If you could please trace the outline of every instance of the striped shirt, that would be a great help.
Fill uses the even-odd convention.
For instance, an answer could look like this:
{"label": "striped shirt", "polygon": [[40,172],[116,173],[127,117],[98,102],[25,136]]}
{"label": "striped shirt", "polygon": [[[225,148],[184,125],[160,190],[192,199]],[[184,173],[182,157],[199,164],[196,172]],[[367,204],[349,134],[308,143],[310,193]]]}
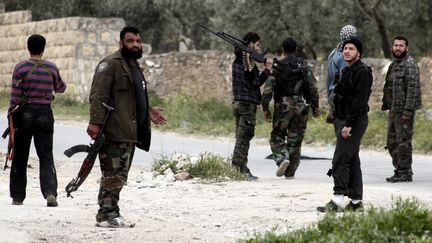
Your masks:
{"label": "striped shirt", "polygon": [[[40,61],[32,60],[27,60],[19,62],[15,67],[12,78],[12,84],[9,110],[22,103],[43,104],[50,104],[54,98],[53,93],[63,93],[67,87],[60,75],[58,68],[54,63],[44,60]],[[35,65],[39,66],[34,67]]]}

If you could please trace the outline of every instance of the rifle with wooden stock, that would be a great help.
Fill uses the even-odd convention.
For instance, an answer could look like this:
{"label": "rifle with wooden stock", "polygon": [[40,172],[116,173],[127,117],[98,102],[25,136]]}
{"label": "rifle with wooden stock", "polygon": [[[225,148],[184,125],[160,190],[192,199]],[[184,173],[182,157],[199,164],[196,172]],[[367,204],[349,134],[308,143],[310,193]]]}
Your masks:
{"label": "rifle with wooden stock", "polygon": [[15,132],[16,130],[14,126],[13,117],[13,113],[16,112],[19,107],[19,105],[17,105],[9,112],[8,113],[8,127],[7,127],[2,135],[2,136],[5,140],[8,135],[9,137],[8,146],[6,156],[4,167],[4,169],[5,171],[7,167],[8,169],[8,161],[12,161],[14,157],[14,146]]}
{"label": "rifle with wooden stock", "polygon": [[91,171],[97,156],[105,140],[104,129],[109,118],[114,109],[115,108],[111,107],[104,103],[102,104],[107,110],[102,124],[98,134],[94,142],[89,145],[76,145],[64,151],[65,155],[70,158],[76,153],[81,152],[87,152],[87,155],[83,162],[78,175],[69,182],[65,189],[67,193],[67,197],[72,197],[71,194],[72,192],[76,191],[85,180]]}

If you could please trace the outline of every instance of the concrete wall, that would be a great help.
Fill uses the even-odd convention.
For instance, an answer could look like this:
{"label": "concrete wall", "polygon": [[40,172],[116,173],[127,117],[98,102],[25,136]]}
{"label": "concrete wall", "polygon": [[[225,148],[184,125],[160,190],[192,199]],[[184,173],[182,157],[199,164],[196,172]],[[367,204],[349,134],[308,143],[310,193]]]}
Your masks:
{"label": "concrete wall", "polygon": [[118,48],[119,31],[124,27],[125,23],[123,19],[117,18],[93,18],[73,17],[31,22],[31,11],[17,11],[15,12],[8,12],[0,14],[0,53],[0,87],[5,88],[10,87],[11,78],[14,67],[16,63],[29,57],[28,51],[26,49],[27,38],[32,34],[38,33],[46,37],[47,43],[43,58],[52,61],[57,65],[64,80],[68,84],[67,95],[79,100],[83,100],[87,99],[90,86],[95,67],[102,58],[111,53]]}

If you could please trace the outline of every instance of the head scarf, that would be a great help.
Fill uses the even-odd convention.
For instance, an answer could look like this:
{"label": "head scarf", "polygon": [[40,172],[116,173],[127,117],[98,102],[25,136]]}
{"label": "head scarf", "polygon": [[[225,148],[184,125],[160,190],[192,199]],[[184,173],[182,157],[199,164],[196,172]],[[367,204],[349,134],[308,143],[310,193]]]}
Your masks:
{"label": "head scarf", "polygon": [[352,25],[345,25],[345,26],[341,28],[340,35],[340,41],[336,47],[337,51],[342,52],[342,49],[344,42],[352,37],[358,37],[356,27]]}

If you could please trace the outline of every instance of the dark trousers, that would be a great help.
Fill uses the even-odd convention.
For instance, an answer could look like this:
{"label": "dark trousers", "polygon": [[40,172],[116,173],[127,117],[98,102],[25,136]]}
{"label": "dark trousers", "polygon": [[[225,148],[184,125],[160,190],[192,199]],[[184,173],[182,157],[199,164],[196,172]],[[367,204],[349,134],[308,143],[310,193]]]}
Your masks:
{"label": "dark trousers", "polygon": [[233,154],[232,160],[232,164],[240,169],[241,172],[247,172],[248,153],[251,139],[255,136],[255,132],[257,105],[252,103],[235,101],[233,104],[233,112],[235,117],[236,133],[236,141]]}
{"label": "dark trousers", "polygon": [[395,169],[399,174],[405,174],[412,175],[412,143],[414,119],[414,115],[407,119],[402,119],[402,113],[400,112],[389,111],[388,127],[387,142],[387,147],[390,154],[392,158],[392,162]]}
{"label": "dark trousers", "polygon": [[341,133],[345,121],[343,120],[336,119],[337,135],[336,147],[335,150],[332,163],[333,176],[334,180],[334,186],[333,190],[335,195],[344,195],[355,200],[362,200],[363,194],[362,172],[361,170],[359,154],[360,144],[362,138],[368,126],[368,117],[364,116],[357,121],[356,125],[352,127],[351,136],[347,139],[342,138]]}
{"label": "dark trousers", "polygon": [[15,138],[15,154],[12,162],[10,174],[10,195],[13,200],[20,201],[24,201],[26,196],[27,174],[27,167],[30,147],[32,138],[34,139],[34,143],[39,160],[39,172],[40,186],[44,199],[49,195],[57,196],[57,180],[52,151],[53,143],[54,119],[50,105],[43,105],[27,104],[20,107],[18,111],[14,115],[14,124],[16,129]]}

